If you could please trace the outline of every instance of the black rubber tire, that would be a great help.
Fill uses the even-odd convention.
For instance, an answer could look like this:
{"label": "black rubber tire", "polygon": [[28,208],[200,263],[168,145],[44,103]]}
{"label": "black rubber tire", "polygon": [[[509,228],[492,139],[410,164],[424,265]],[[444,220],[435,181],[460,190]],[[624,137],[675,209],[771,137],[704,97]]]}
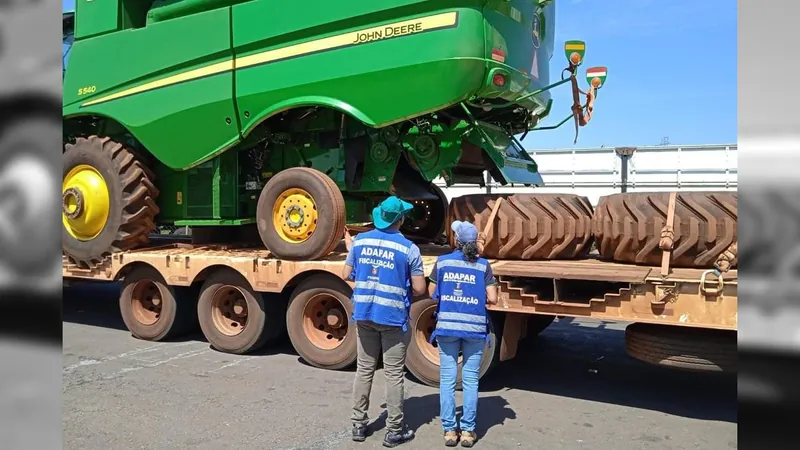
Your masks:
{"label": "black rubber tire", "polygon": [[[670,192],[653,193],[638,192],[608,195],[600,198],[593,219],[593,230],[601,257],[617,262],[657,266],[661,264],[662,252],[659,246],[662,229],[666,222]],[[674,231],[674,245],[671,254],[671,267],[712,268],[715,261],[731,244],[737,241],[738,196],[736,192],[721,191],[717,192],[678,192],[673,225]]]}
{"label": "black rubber tire", "polygon": [[[503,202],[498,210],[492,230],[486,237],[486,242],[482,256],[489,258],[524,260],[555,259],[573,259],[587,255],[591,247],[592,205],[583,197],[571,194],[474,194],[454,198],[449,206],[448,223],[458,220],[473,222],[479,231],[483,231],[496,201],[503,197]],[[452,230],[448,227],[446,231],[451,247],[455,244]]]}
{"label": "black rubber tire", "polygon": [[[161,274],[153,266],[143,265],[136,265],[123,277],[119,301],[120,310],[124,323],[133,336],[142,340],[155,341],[160,341],[172,338],[191,331],[197,327],[196,305],[197,297],[197,290],[189,287],[177,287],[168,285]],[[140,281],[150,281],[158,290],[161,298],[162,306],[161,314],[156,322],[151,325],[143,324],[136,319],[132,307],[134,290]]]}
{"label": "black rubber tire", "polygon": [[[354,312],[354,306],[351,301],[352,289],[342,280],[332,275],[326,274],[317,274],[305,279],[295,287],[289,301],[286,316],[286,328],[293,347],[305,362],[315,367],[332,370],[341,370],[351,366],[357,361],[357,330],[355,324],[350,322]],[[307,304],[315,296],[322,293],[334,296],[344,306],[348,328],[343,341],[339,346],[331,350],[322,349],[313,344],[306,335],[303,328],[304,312]]]}
{"label": "black rubber tire", "polygon": [[[59,242],[58,227],[54,217],[44,216],[28,205],[24,196],[23,188],[14,193],[15,186],[0,186],[0,202],[5,201],[6,195],[18,194],[17,212],[11,214],[12,226],[16,229],[15,235],[25,237],[6,236],[0,229],[0,262],[6,267],[26,276],[49,270],[59,258]],[[21,156],[39,159],[54,184],[58,178],[58,165],[57,154],[53,154],[53,146],[62,140],[61,123],[53,119],[35,118],[21,118],[5,125],[0,132],[0,178],[10,162]],[[38,205],[41,210],[56,213],[61,202],[56,190],[48,193],[52,198],[42,205]],[[40,190],[44,186],[34,186]],[[35,188],[28,185],[29,190]]]}
{"label": "black rubber tire", "polygon": [[[272,254],[281,259],[290,260],[318,260],[330,254],[343,239],[346,220],[344,199],[341,192],[331,178],[321,172],[310,168],[298,167],[283,170],[271,178],[264,187],[259,197],[257,207],[257,223],[259,234],[263,243]],[[310,194],[318,211],[316,229],[306,241],[301,243],[290,243],[281,238],[275,229],[272,221],[273,207],[279,195],[290,188],[301,188]]]}
{"label": "black rubber tire", "polygon": [[[406,366],[411,374],[422,383],[434,387],[439,387],[440,377],[440,366],[427,358],[420,349],[415,336],[418,320],[423,313],[427,314],[426,310],[436,306],[436,302],[428,298],[413,302],[410,309],[410,330],[411,336],[407,352]],[[490,342],[482,357],[480,372],[480,379],[494,369],[499,359],[499,338],[497,318],[490,315]],[[460,364],[456,380],[456,390],[462,390],[462,375]],[[436,345],[430,343],[426,345]]]}
{"label": "black rubber tire", "polygon": [[[278,300],[273,297],[266,297],[253,290],[249,282],[239,273],[232,269],[220,268],[210,274],[202,285],[197,306],[197,311],[201,330],[212,347],[218,351],[235,354],[246,354],[262,347],[270,340],[279,334],[283,317],[279,315]],[[247,323],[244,330],[236,336],[228,336],[218,330],[214,323],[212,316],[212,302],[215,292],[225,286],[232,286],[238,288],[243,295],[247,304]]]}
{"label": "black rubber tire", "polygon": [[82,267],[93,267],[101,263],[111,253],[132,249],[147,244],[149,234],[156,231],[155,218],[159,211],[156,201],[160,191],[154,186],[155,174],[132,153],[121,144],[113,141],[107,137],[90,136],[89,138],[79,137],[74,145],[67,143],[63,158],[63,178],[67,175],[73,167],[84,164],[94,167],[105,180],[110,194],[109,217],[104,229],[96,238],[88,241],[80,241],[70,235],[62,225],[62,250],[72,262]]}
{"label": "black rubber tire", "polygon": [[449,202],[443,191],[434,183],[430,183],[428,190],[437,196],[438,200],[421,200],[415,203],[415,208],[428,208],[426,225],[419,227],[413,227],[409,218],[401,227],[401,232],[414,242],[423,243],[432,242],[443,236],[444,236],[445,222],[447,218]]}
{"label": "black rubber tire", "polygon": [[684,370],[706,372],[736,372],[738,361],[737,332],[722,330],[712,330],[666,325],[656,325],[638,323],[627,326],[625,334],[627,352],[633,358],[651,364]]}

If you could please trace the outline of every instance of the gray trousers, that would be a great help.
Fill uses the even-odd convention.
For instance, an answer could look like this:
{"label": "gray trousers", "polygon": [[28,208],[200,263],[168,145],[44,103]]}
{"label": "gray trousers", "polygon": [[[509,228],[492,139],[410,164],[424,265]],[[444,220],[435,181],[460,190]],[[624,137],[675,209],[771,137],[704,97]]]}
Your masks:
{"label": "gray trousers", "polygon": [[370,396],[374,374],[382,352],[386,385],[387,429],[393,432],[401,432],[403,424],[404,379],[406,352],[411,332],[403,332],[402,327],[386,326],[367,321],[357,321],[357,347],[358,351],[356,376],[354,381],[353,392],[354,401],[351,419],[354,425],[367,425]]}

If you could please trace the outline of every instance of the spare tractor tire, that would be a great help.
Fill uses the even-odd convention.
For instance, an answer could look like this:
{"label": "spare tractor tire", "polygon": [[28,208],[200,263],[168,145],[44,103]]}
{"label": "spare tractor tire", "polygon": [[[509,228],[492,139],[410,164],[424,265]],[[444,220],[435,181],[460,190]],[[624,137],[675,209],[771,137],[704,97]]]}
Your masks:
{"label": "spare tractor tire", "polygon": [[715,330],[669,325],[657,325],[641,323],[635,323],[626,327],[625,335],[626,351],[631,357],[647,363],[671,368],[702,372],[736,372],[738,360],[737,333],[733,330]]}
{"label": "spare tractor tire", "polygon": [[131,249],[149,243],[148,235],[157,229],[154,221],[159,209],[155,201],[160,192],[154,184],[155,174],[130,151],[125,147],[107,137],[90,136],[89,138],[78,137],[74,145],[67,143],[63,158],[62,195],[62,250],[72,262],[87,268],[94,267],[112,253]]}
{"label": "spare tractor tire", "polygon": [[[491,195],[475,194],[454,198],[451,202],[449,210],[449,224],[456,220],[472,222],[482,232],[486,226],[493,207],[498,198],[503,198],[491,231],[487,235],[482,256],[488,258],[529,260],[540,259],[572,259],[587,255],[591,245],[592,206],[586,197],[569,194],[531,194]],[[448,226],[447,233],[451,247],[455,244],[452,231]]]}
{"label": "spare tractor tire", "polygon": [[318,260],[330,254],[343,239],[346,221],[343,195],[333,180],[322,172],[311,168],[296,167],[283,170],[271,178],[264,187],[259,197],[257,205],[257,228],[263,244],[276,257],[287,260]]}
{"label": "spare tractor tire", "polygon": [[[662,230],[666,223],[670,192],[648,193],[643,192],[608,195],[600,198],[593,219],[593,231],[601,257],[618,262],[657,266],[661,264],[662,251],[659,247]],[[718,257],[733,243],[737,241],[738,196],[737,192],[681,192],[677,194],[673,224],[674,235],[670,266],[689,268],[712,268]],[[732,267],[737,263],[734,259]]]}

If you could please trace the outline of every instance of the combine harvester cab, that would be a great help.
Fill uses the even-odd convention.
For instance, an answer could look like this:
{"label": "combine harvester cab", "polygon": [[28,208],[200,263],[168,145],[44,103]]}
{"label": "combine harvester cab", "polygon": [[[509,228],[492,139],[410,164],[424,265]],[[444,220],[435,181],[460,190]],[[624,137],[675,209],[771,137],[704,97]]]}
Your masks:
{"label": "combine harvester cab", "polygon": [[573,118],[577,126],[587,124],[598,83],[589,87],[586,104],[581,105],[577,77],[585,46],[579,41],[568,43],[565,78],[551,84],[549,74],[554,42],[555,4],[549,0],[461,1],[420,0],[356,2],[309,1],[297,6],[266,0],[122,0],[107,2],[77,2],[75,34],[64,79],[64,252],[77,266],[95,267],[113,253],[143,246],[158,227],[193,227],[210,240],[241,238],[265,246],[277,257],[290,260],[319,260],[337,247],[347,225],[370,224],[372,207],[388,195],[395,194],[415,204],[415,212],[402,231],[421,243],[442,238],[448,205],[445,196],[432,180],[483,185],[485,169],[502,184],[542,185],[537,166],[514,136],[545,128],[537,126],[550,113],[552,88],[570,82],[573,93],[572,112],[557,127]]}

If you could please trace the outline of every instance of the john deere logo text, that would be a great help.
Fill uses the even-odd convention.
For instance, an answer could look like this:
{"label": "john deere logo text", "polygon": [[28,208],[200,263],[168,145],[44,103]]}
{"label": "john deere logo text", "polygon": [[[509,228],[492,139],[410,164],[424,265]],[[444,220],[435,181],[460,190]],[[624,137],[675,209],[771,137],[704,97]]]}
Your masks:
{"label": "john deere logo text", "polygon": [[352,43],[355,44],[364,43],[388,38],[412,34],[424,31],[423,22],[419,21],[420,22],[397,26],[388,26],[381,30],[377,30],[366,32],[360,32],[356,34],[356,40]]}

